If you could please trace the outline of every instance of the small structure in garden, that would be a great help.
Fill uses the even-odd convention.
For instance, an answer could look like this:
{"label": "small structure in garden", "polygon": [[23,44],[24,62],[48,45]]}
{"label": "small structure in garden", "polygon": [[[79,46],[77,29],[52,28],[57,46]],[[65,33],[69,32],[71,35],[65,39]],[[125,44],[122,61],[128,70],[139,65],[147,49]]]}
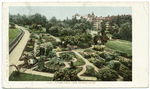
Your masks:
{"label": "small structure in garden", "polygon": [[34,65],[36,62],[36,60],[34,59],[29,59],[28,62],[29,65]]}

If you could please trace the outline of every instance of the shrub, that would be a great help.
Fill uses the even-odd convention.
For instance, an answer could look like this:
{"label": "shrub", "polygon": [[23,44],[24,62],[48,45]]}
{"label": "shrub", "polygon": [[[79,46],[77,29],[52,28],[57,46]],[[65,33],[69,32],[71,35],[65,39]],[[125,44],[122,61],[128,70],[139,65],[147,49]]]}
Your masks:
{"label": "shrub", "polygon": [[91,66],[87,65],[86,68],[86,70],[85,75],[92,76],[96,75],[95,74],[94,68]]}
{"label": "shrub", "polygon": [[105,58],[105,53],[100,53],[99,56],[103,58]]}
{"label": "shrub", "polygon": [[71,60],[70,69],[76,69],[76,65],[75,67],[74,64]]}
{"label": "shrub", "polygon": [[95,60],[94,65],[99,68],[104,65],[105,65],[105,61],[103,60],[99,60],[101,61],[96,61]]}
{"label": "shrub", "polygon": [[89,44],[80,42],[77,46],[81,48],[85,48],[90,47]]}
{"label": "shrub", "polygon": [[45,48],[44,47],[40,47],[40,55],[44,55],[45,53]]}
{"label": "shrub", "polygon": [[64,65],[63,60],[62,60],[58,57],[54,57],[50,59],[49,62],[51,64],[62,66]]}
{"label": "shrub", "polygon": [[66,61],[68,61],[72,60],[72,57],[67,53],[62,53],[60,56],[60,58]]}
{"label": "shrub", "polygon": [[91,58],[91,55],[90,54],[86,54],[85,53],[84,58]]}
{"label": "shrub", "polygon": [[132,72],[133,71],[129,70],[129,68],[122,64],[121,64],[118,71],[119,75],[121,75],[124,79],[124,81],[132,81]]}
{"label": "shrub", "polygon": [[100,46],[95,46],[94,45],[93,50],[99,51],[103,51],[104,49],[104,47]]}
{"label": "shrub", "polygon": [[123,76],[122,76],[124,79],[124,81],[132,81],[132,71],[126,70],[125,69]]}
{"label": "shrub", "polygon": [[116,79],[117,77],[118,79],[118,73],[115,71],[109,68],[104,68],[100,70],[99,71],[96,75],[96,76],[98,80],[101,79],[103,81],[115,81]]}
{"label": "shrub", "polygon": [[130,61],[120,60],[121,63],[126,66],[131,70],[132,70],[132,61]]}
{"label": "shrub", "polygon": [[54,51],[50,51],[47,57],[47,58],[51,58],[56,56],[56,52]]}
{"label": "shrub", "polygon": [[108,67],[115,70],[119,70],[121,63],[118,61],[113,60],[108,63]]}
{"label": "shrub", "polygon": [[46,56],[48,56],[50,51],[52,51],[53,48],[51,46],[47,46],[46,52]]}
{"label": "shrub", "polygon": [[60,45],[60,42],[52,41],[51,42],[52,44],[54,48],[55,48]]}
{"label": "shrub", "polygon": [[68,48],[61,48],[62,51],[68,51]]}
{"label": "shrub", "polygon": [[44,61],[45,63],[44,59],[46,59],[42,56],[40,56],[40,59],[38,61],[38,65],[37,70],[40,71],[44,71],[42,70],[46,67],[44,67]]}
{"label": "shrub", "polygon": [[109,56],[108,56],[105,58],[106,62],[110,61],[112,58]]}
{"label": "shrub", "polygon": [[56,72],[55,72],[54,76],[53,81],[79,81],[80,79],[77,75],[76,71],[75,70],[71,70],[65,69],[64,70],[60,70]]}

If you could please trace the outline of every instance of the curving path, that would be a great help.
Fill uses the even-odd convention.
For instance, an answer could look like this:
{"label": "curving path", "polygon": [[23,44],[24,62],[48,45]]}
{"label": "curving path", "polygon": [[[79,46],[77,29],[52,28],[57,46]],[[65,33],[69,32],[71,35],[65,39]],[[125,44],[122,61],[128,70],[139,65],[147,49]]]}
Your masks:
{"label": "curving path", "polygon": [[[28,42],[28,41],[30,34],[27,30],[24,29],[26,28],[19,26],[16,25],[16,28],[21,28],[25,33],[21,40],[20,41],[17,45],[12,51],[9,55],[9,65],[15,64],[13,65],[18,65],[23,63],[23,61],[19,61],[19,57],[20,58],[25,47],[27,42]],[[9,67],[9,75],[11,75],[11,74],[15,69],[15,67]]]}
{"label": "curving path", "polygon": [[55,38],[57,42],[58,42],[62,41],[57,37],[54,36],[50,34],[50,36],[54,38],[54,40]]}
{"label": "curving path", "polygon": [[[97,78],[95,77],[86,76],[82,76],[82,73],[83,75],[86,71],[86,66],[88,65],[92,65],[90,66],[94,67],[94,68],[97,73],[99,69],[91,63],[86,59],[82,57],[79,53],[73,50],[72,52],[73,52],[82,58],[85,62],[85,64],[80,66],[76,66],[78,67],[82,67],[83,69],[76,75],[82,80],[97,80]],[[66,68],[70,68],[70,65],[68,63],[70,62],[64,62],[65,66],[63,69]],[[59,54],[64,52],[63,50],[62,52],[57,52],[56,54],[59,58],[60,55]],[[76,62],[77,60],[78,59],[74,58],[73,62]],[[64,51],[67,52],[71,52],[69,51]]]}

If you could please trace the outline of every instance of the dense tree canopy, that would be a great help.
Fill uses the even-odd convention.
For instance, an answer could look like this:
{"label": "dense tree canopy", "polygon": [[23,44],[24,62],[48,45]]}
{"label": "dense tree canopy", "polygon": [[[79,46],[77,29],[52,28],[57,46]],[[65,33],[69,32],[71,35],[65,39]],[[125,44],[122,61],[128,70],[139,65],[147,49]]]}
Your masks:
{"label": "dense tree canopy", "polygon": [[110,25],[108,29],[110,34],[114,35],[113,36],[113,38],[121,39],[128,40],[132,40],[132,17],[131,16],[127,16],[121,17],[122,16],[118,16],[113,18],[112,18],[110,22]]}
{"label": "dense tree canopy", "polygon": [[38,13],[31,15],[19,15],[21,14],[13,15],[9,14],[9,21],[15,23],[16,24],[27,25],[31,25],[37,22],[40,23],[44,28],[46,26],[47,22],[47,18],[45,16]]}

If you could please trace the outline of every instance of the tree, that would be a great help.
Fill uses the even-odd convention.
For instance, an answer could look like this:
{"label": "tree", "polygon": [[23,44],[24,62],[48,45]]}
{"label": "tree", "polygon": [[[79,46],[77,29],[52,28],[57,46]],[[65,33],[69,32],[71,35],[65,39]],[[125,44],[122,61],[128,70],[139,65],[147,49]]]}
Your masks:
{"label": "tree", "polygon": [[93,40],[96,46],[98,39],[100,39],[100,36],[99,35],[95,35],[93,39]]}
{"label": "tree", "polygon": [[56,71],[54,75],[53,81],[80,81],[80,79],[77,75],[76,71],[74,70],[63,69],[63,70]]}
{"label": "tree", "polygon": [[86,33],[87,25],[83,23],[82,22],[80,26],[82,29],[82,33]]}
{"label": "tree", "polygon": [[102,33],[101,37],[100,35],[101,42],[102,43],[100,44],[105,45],[105,42],[106,44],[108,39],[109,41],[109,39],[106,35],[105,31],[102,30],[101,34]]}
{"label": "tree", "polygon": [[106,29],[106,24],[105,26],[106,23],[104,19],[101,23],[102,31],[103,33]]}
{"label": "tree", "polygon": [[120,29],[119,34],[120,35],[122,39],[131,40],[132,40],[132,25],[128,22],[123,24],[122,24]]}

